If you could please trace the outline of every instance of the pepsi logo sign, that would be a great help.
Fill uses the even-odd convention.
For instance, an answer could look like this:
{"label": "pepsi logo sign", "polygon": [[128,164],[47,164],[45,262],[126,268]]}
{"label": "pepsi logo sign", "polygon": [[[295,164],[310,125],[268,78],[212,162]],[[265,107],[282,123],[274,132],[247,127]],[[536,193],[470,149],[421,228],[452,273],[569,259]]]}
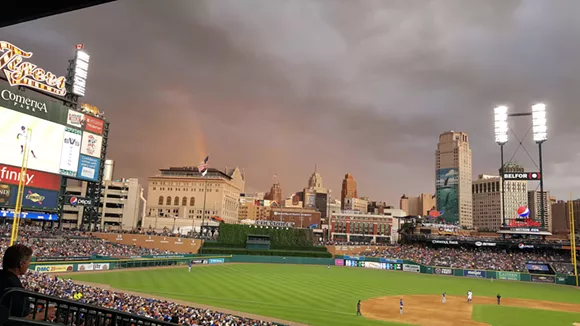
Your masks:
{"label": "pepsi logo sign", "polygon": [[92,199],[82,197],[72,196],[69,199],[69,204],[72,206],[82,205],[87,206],[92,206],[93,204],[93,203]]}

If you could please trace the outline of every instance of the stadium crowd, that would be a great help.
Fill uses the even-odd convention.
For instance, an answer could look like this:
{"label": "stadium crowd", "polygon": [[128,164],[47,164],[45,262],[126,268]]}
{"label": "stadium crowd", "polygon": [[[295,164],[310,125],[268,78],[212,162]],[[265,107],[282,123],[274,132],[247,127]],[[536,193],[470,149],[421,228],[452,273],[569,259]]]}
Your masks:
{"label": "stadium crowd", "polygon": [[506,271],[527,272],[525,265],[527,261],[542,261],[550,263],[557,273],[571,274],[573,270],[570,260],[569,253],[522,251],[517,251],[499,250],[487,248],[483,249],[474,249],[462,247],[430,247],[422,245],[402,245],[400,246],[394,246],[384,247],[378,250],[362,252],[360,256],[380,257],[398,259],[407,259],[421,264],[433,266],[442,266],[456,268]]}
{"label": "stadium crowd", "polygon": [[34,273],[30,272],[24,278],[23,284],[25,288],[44,294],[104,307],[155,319],[162,320],[187,326],[199,325],[262,326],[276,325],[272,323],[241,317],[210,310],[196,308],[166,301],[102,289],[85,285],[77,284],[54,275]]}

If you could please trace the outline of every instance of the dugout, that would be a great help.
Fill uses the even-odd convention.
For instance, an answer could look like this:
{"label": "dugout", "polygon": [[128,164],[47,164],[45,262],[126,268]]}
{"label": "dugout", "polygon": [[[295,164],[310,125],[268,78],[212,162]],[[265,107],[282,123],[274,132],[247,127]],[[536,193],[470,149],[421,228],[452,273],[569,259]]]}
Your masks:
{"label": "dugout", "polygon": [[270,240],[270,236],[268,235],[249,235],[247,236],[246,245],[246,249],[249,250],[270,250],[271,241]]}

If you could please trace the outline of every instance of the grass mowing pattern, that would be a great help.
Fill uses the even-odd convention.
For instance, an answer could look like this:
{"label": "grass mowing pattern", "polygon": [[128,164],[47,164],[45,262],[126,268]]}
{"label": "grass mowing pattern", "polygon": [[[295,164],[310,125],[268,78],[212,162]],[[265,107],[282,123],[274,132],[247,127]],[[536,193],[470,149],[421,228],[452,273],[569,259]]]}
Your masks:
{"label": "grass mowing pattern", "polygon": [[580,313],[560,312],[545,310],[489,305],[475,305],[473,312],[472,319],[493,325],[518,326],[540,325],[549,326],[571,326],[575,322],[580,322]]}
{"label": "grass mowing pattern", "polygon": [[[469,290],[473,291],[475,299],[479,296],[495,296],[498,292],[505,298],[520,298],[575,303],[580,304],[580,291],[572,287],[520,282],[511,282],[451,277],[369,269],[304,265],[248,264],[225,264],[195,267],[190,274],[185,266],[173,269],[140,270],[70,275],[73,279],[110,285],[115,288],[154,294],[161,296],[216,306],[315,325],[395,325],[382,322],[368,320],[355,316],[357,299],[363,300],[374,297],[407,294],[440,294],[445,291],[450,295],[464,295]],[[509,311],[520,312],[521,308],[498,307],[499,310],[477,305],[474,314],[479,320],[497,326],[514,326],[521,317],[515,313],[503,313]],[[554,325],[555,317],[570,318],[568,313],[542,311],[525,325]],[[503,315],[502,319],[497,321],[494,315],[497,311]]]}

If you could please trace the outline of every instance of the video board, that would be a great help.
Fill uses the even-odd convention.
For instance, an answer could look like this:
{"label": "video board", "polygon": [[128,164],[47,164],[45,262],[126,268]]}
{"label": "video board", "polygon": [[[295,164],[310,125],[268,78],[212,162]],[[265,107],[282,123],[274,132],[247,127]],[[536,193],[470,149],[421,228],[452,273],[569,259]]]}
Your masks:
{"label": "video board", "polygon": [[0,164],[18,168],[22,163],[23,151],[27,136],[27,129],[32,130],[28,148],[29,154],[27,167],[33,170],[94,182],[99,181],[99,169],[101,162],[100,158],[102,149],[104,123],[102,119],[67,108],[58,101],[31,91],[24,92],[2,81],[0,85],[0,149]]}

